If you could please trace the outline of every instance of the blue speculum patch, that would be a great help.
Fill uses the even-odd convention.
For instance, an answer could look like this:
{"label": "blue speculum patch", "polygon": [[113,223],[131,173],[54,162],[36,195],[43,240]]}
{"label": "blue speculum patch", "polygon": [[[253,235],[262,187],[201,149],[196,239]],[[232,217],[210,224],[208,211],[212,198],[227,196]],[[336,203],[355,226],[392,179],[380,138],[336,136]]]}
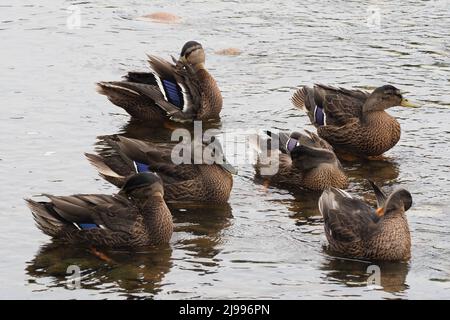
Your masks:
{"label": "blue speculum patch", "polygon": [[149,172],[150,170],[149,171],[149,166],[147,164],[136,162],[138,161],[134,161],[136,168],[137,173],[145,172]]}
{"label": "blue speculum patch", "polygon": [[316,124],[320,125],[324,125],[325,121],[325,115],[322,108],[318,106],[316,106],[314,116]]}
{"label": "blue speculum patch", "polygon": [[82,230],[86,230],[98,228],[98,225],[97,225],[93,223],[79,223],[78,225]]}
{"label": "blue speculum patch", "polygon": [[289,152],[290,152],[294,149],[297,144],[298,140],[291,138],[290,138],[287,143],[286,147]]}
{"label": "blue speculum patch", "polygon": [[167,80],[162,80],[163,85],[166,95],[167,98],[169,102],[181,109],[183,108],[183,99],[181,91],[178,85],[175,83],[171,81]]}

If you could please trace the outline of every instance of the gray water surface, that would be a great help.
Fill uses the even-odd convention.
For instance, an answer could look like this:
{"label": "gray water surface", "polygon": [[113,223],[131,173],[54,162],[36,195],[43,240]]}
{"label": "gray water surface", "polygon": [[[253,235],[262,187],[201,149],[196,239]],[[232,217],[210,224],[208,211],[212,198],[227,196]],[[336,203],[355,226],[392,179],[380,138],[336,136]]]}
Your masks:
{"label": "gray water surface", "polygon": [[[69,1],[23,1],[3,0],[0,5],[0,95],[1,99],[0,126],[0,298],[149,298],[162,299],[195,298],[389,298],[450,298],[450,145],[450,60],[449,1],[285,1],[281,3],[252,1],[86,1],[75,3],[80,10],[80,29],[67,27]],[[207,66],[218,82],[224,97],[221,130],[231,132],[245,128],[295,130],[312,129],[306,116],[291,106],[289,99],[298,85],[318,82],[339,86],[369,89],[389,83],[405,91],[405,95],[421,105],[420,109],[393,108],[388,111],[402,123],[402,139],[381,161],[343,163],[351,181],[349,191],[372,202],[374,198],[364,179],[369,178],[390,189],[401,185],[412,192],[414,204],[407,214],[412,234],[412,260],[408,263],[381,264],[381,288],[374,289],[366,286],[368,262],[343,260],[323,250],[324,235],[316,198],[275,188],[267,188],[255,182],[253,166],[240,166],[228,206],[173,208],[176,229],[170,245],[139,253],[106,251],[109,261],[102,260],[88,250],[56,244],[37,229],[23,198],[45,193],[64,195],[76,193],[114,193],[117,189],[101,180],[82,154],[94,151],[97,136],[120,133],[130,136],[158,134],[129,122],[129,116],[96,92],[94,83],[100,80],[116,80],[128,70],[146,70],[146,52],[166,58],[178,55],[182,45],[189,40],[199,40],[207,51]],[[180,23],[168,24],[140,21],[137,17],[157,11],[171,12],[183,18]],[[66,289],[66,268],[74,263],[82,269],[81,290]],[[239,48],[243,54],[236,56],[216,55],[214,51],[230,47]],[[379,26],[366,23],[374,4],[380,13]]]}

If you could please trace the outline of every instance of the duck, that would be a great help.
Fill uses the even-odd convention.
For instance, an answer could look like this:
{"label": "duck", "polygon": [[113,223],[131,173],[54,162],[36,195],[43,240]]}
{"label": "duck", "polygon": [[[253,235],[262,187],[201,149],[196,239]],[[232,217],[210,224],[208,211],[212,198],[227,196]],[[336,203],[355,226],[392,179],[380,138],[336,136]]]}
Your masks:
{"label": "duck", "polygon": [[[169,202],[193,202],[227,203],[233,186],[233,174],[237,173],[236,169],[228,163],[224,156],[217,161],[209,163],[195,160],[196,153],[194,147],[203,155],[205,143],[195,144],[187,159],[179,159],[174,162],[172,152],[181,145],[169,144],[158,144],[147,141],[129,138],[119,135],[115,137],[104,137],[103,142],[110,149],[109,153],[92,154],[88,153],[85,154],[90,163],[97,169],[101,177],[120,188],[129,176],[141,172],[155,172],[163,180],[165,187],[165,200]],[[222,152],[219,144],[216,144],[218,153]],[[188,145],[189,151],[191,151],[191,145]]]}
{"label": "duck", "polygon": [[399,122],[385,111],[393,106],[411,107],[418,107],[404,98],[399,89],[391,85],[384,85],[375,89],[371,93],[359,90],[352,90],[320,84],[315,84],[313,88],[302,86],[294,93],[291,99],[294,106],[305,111],[309,117],[311,122],[317,129],[318,135],[332,145],[337,152],[362,158],[378,157],[396,145],[400,138],[401,130]]}
{"label": "duck", "polygon": [[205,52],[201,44],[196,41],[188,41],[183,46],[178,60],[172,57],[173,63],[149,54],[150,72],[128,72],[123,81],[113,81],[109,82],[103,81],[97,83],[97,91],[108,98],[112,103],[122,108],[134,118],[156,125],[164,124],[167,119],[178,122],[191,122],[195,120],[212,121],[219,118],[223,102],[221,92],[215,80],[205,67]]}
{"label": "duck", "polygon": [[272,159],[276,155],[275,162],[268,166],[264,159],[260,156],[256,165],[256,175],[263,178],[271,184],[276,184],[312,191],[322,191],[327,188],[331,187],[346,188],[348,185],[348,179],[339,160],[335,154],[331,145],[314,133],[304,129],[304,133],[298,132],[281,132],[275,133],[267,130],[263,139],[267,138],[268,147],[267,145],[268,156]]}
{"label": "duck", "polygon": [[25,200],[33,215],[38,228],[50,237],[69,243],[100,247],[117,248],[136,248],[157,245],[169,244],[173,231],[172,215],[163,198],[164,193],[163,182],[156,174],[147,172],[134,175],[127,179],[119,193],[114,195],[80,194],[69,196],[61,196],[45,195],[50,201],[39,202],[29,199]]}
{"label": "duck", "polygon": [[412,196],[406,189],[400,188],[394,191],[388,196],[377,186],[372,182],[370,182],[377,198],[377,210],[364,201],[354,197],[343,190],[336,188],[330,188],[325,190],[319,199],[318,204],[319,210],[323,217],[325,233],[331,251],[352,258],[386,261],[408,261],[411,256],[411,238],[407,218],[405,213],[412,205]]}

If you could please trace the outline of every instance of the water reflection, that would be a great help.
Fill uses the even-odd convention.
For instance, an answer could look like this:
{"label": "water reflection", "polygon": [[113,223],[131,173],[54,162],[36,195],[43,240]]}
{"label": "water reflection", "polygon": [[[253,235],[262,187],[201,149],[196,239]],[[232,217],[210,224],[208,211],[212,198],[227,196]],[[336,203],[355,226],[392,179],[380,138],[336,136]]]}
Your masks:
{"label": "water reflection", "polygon": [[67,287],[67,268],[72,265],[78,266],[81,271],[81,289],[87,289],[116,292],[128,298],[151,297],[161,291],[162,282],[165,276],[170,270],[172,266],[171,256],[173,250],[168,246],[149,247],[146,252],[130,252],[102,249],[101,254],[95,253],[89,248],[76,247],[54,241],[41,247],[33,260],[29,262],[26,268],[26,273],[30,277],[27,281],[37,283],[44,279],[43,286],[46,291],[50,287]]}
{"label": "water reflection", "polygon": [[[348,190],[353,196],[363,198],[370,203],[375,203],[375,196],[371,187],[367,180],[373,180],[377,185],[385,187],[387,185],[396,185],[399,173],[399,165],[394,161],[386,158],[378,160],[367,160],[360,163],[352,163],[344,162],[343,164],[351,182]],[[321,216],[317,204],[321,194],[320,192],[310,192],[303,190],[297,190],[293,189],[288,192],[293,196],[293,200],[284,201],[287,209],[293,213],[292,217],[298,220],[297,222],[301,224],[307,220],[315,224],[321,221]],[[256,183],[265,184],[264,180],[255,178]],[[281,186],[282,190],[287,188],[285,186]]]}
{"label": "water reflection", "polygon": [[167,124],[163,127],[146,126],[144,122],[132,119],[121,128],[120,134],[124,136],[130,138],[141,139],[151,139],[152,142],[166,141],[170,141],[172,131],[172,127]]}
{"label": "water reflection", "polygon": [[287,205],[288,210],[294,213],[293,217],[297,218],[308,219],[308,218],[315,219],[313,218],[321,215],[318,209],[318,201],[321,194],[320,192],[301,192],[297,191],[292,193],[293,197],[294,195],[294,200],[289,202]]}
{"label": "water reflection", "polygon": [[189,256],[193,258],[201,258],[197,262],[209,267],[218,265],[214,258],[220,251],[219,246],[223,243],[222,236],[223,230],[230,226],[233,216],[230,204],[220,205],[199,205],[191,203],[171,203],[169,206],[173,215],[175,223],[175,232],[180,233],[181,238],[176,245],[187,251]]}
{"label": "water reflection", "polygon": [[[170,121],[165,122],[162,127],[157,127],[149,125],[144,122],[132,119],[122,127],[120,134],[125,136],[129,138],[142,139],[147,139],[153,142],[167,142],[171,141],[171,135],[174,129],[185,129],[189,131],[193,135],[194,131],[193,127],[193,123],[181,123]],[[198,124],[202,126],[202,131],[210,129],[215,129],[219,130],[222,126],[221,122],[216,121],[206,122],[208,121],[198,122]]]}
{"label": "water reflection", "polygon": [[400,168],[399,164],[394,160],[386,157],[382,157],[375,160],[362,160],[358,162],[349,162],[343,161],[342,163],[345,169],[345,171],[349,177],[351,181],[369,179],[379,184],[383,185],[387,183],[394,183],[399,176]]}
{"label": "water reflection", "polygon": [[401,293],[408,289],[408,285],[406,283],[406,279],[409,269],[409,264],[402,262],[372,262],[356,260],[327,256],[324,261],[321,268],[326,274],[329,280],[335,281],[349,287],[363,287],[367,286],[367,282],[369,277],[372,272],[368,272],[367,268],[371,265],[377,265],[380,269],[380,277],[382,290],[391,293]]}

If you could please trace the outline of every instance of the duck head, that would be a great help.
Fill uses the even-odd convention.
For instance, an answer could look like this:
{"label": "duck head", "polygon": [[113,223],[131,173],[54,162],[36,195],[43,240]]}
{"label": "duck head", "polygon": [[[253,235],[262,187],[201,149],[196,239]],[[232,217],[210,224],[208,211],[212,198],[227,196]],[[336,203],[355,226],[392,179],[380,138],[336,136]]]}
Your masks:
{"label": "duck head", "polygon": [[412,197],[409,191],[405,189],[398,189],[393,192],[390,195],[385,201],[383,206],[377,209],[377,214],[380,216],[385,216],[397,214],[402,214],[406,212],[412,205]]}
{"label": "duck head", "polygon": [[203,48],[201,44],[195,41],[189,41],[184,44],[184,45],[181,51],[180,57],[179,59],[182,63],[187,64],[198,67],[202,67],[204,65],[205,61],[205,53]]}
{"label": "duck head", "polygon": [[127,179],[122,188],[120,193],[123,193],[129,197],[138,200],[145,200],[154,197],[158,197],[163,198],[164,194],[163,182],[159,176],[151,172],[145,172],[136,174]]}
{"label": "duck head", "polygon": [[414,108],[418,106],[405,99],[399,89],[391,85],[385,85],[375,89],[369,96],[366,101],[363,107],[363,112],[378,111],[382,111],[389,108],[396,106],[401,106],[403,107]]}
{"label": "duck head", "polygon": [[299,142],[297,144],[290,152],[291,157],[294,165],[301,170],[309,170],[320,166],[325,164],[334,165],[340,167],[340,164],[335,154],[331,151],[326,149],[314,147],[303,145]]}

